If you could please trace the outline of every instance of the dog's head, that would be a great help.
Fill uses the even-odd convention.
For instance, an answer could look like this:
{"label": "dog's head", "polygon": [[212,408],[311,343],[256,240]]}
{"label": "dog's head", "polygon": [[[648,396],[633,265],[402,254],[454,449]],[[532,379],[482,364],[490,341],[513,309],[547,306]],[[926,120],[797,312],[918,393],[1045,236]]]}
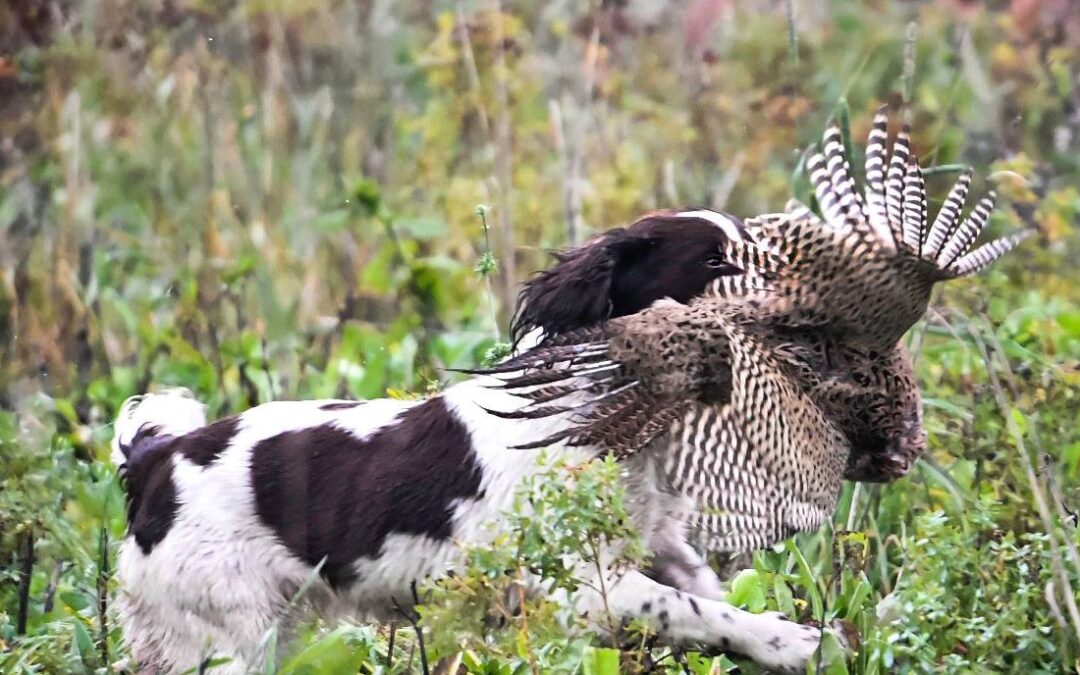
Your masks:
{"label": "dog's head", "polygon": [[609,318],[637,313],[663,297],[685,303],[705,290],[709,283],[719,277],[743,273],[723,256],[722,249],[730,236],[746,236],[739,219],[719,213],[703,211],[653,213],[627,227],[610,230],[579,246],[555,253],[557,264],[538,273],[524,285],[518,297],[517,307],[510,327],[515,345],[531,330],[540,329],[545,337],[594,324]]}

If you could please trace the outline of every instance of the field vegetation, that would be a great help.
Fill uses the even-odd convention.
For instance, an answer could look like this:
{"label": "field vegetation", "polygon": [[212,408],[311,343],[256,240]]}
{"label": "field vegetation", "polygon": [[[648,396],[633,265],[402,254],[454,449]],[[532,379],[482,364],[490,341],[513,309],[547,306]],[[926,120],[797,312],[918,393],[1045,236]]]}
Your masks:
{"label": "field vegetation", "polygon": [[[552,260],[546,253],[659,208],[699,203],[745,216],[776,210],[808,189],[799,158],[834,115],[861,141],[880,103],[904,104],[937,206],[961,165],[975,166],[978,190],[995,187],[1002,196],[990,227],[995,234],[1033,226],[1039,234],[988,272],[939,290],[928,318],[909,335],[924,391],[931,450],[907,477],[891,485],[846,485],[833,525],[756,556],[731,578],[731,600],[752,610],[778,609],[803,621],[847,618],[862,633],[862,649],[845,665],[828,643],[816,670],[832,673],[1080,673],[1080,272],[1080,9],[1070,0],[884,2],[729,1],[309,0],[22,0],[0,6],[0,673],[110,673],[126,653],[113,608],[115,555],[125,527],[124,498],[108,456],[112,420],[125,397],[161,384],[186,386],[220,416],[277,398],[422,396],[455,379],[443,368],[472,365],[502,353],[516,286]],[[616,464],[555,468],[557,483],[526,486],[536,513],[511,515],[512,531],[494,547],[469,551],[469,572],[423,592],[430,602],[391,626],[348,623],[309,626],[295,651],[268,670],[296,674],[452,672],[498,675],[522,673],[757,672],[738,659],[670,651],[643,632],[617,650],[565,629],[575,619],[541,598],[512,613],[504,603],[517,581],[504,570],[538,568],[558,585],[574,587],[556,553],[569,547],[589,556],[623,528]]]}

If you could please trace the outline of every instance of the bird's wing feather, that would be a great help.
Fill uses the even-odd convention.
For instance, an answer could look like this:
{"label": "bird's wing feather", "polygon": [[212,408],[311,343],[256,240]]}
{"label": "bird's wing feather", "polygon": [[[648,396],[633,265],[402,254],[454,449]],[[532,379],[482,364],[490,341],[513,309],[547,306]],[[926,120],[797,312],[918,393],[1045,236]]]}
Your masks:
{"label": "bird's wing feather", "polygon": [[666,447],[664,459],[666,476],[673,487],[693,501],[695,508],[691,519],[695,537],[703,548],[714,551],[740,551],[769,546],[797,531],[817,528],[833,511],[847,458],[848,444],[774,356],[774,351],[736,324],[725,325],[732,375],[730,400],[721,404],[694,404],[683,414]]}
{"label": "bird's wing feather", "polygon": [[[663,303],[631,316],[610,320],[601,329],[607,342],[597,342],[597,329],[572,332],[557,337],[556,343],[540,346],[491,369],[472,371],[497,377],[495,386],[531,401],[515,411],[495,413],[499,416],[516,419],[538,418],[570,413],[567,425],[552,435],[534,440],[521,447],[541,447],[559,442],[575,446],[590,446],[625,457],[650,445],[659,436],[668,432],[682,411],[683,402],[689,398],[715,402],[730,395],[731,370],[725,328],[733,319],[727,315],[725,304],[716,301],[691,304]],[[586,402],[573,405],[553,404],[561,398],[587,391]]]}

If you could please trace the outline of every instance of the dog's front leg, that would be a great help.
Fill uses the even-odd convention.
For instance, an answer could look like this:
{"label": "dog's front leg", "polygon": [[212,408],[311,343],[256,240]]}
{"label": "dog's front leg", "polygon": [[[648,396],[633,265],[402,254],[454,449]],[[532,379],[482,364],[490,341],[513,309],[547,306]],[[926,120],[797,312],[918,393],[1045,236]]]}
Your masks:
{"label": "dog's front leg", "polygon": [[646,621],[669,644],[706,646],[744,655],[765,667],[784,673],[804,673],[822,638],[819,629],[796,623],[777,613],[752,614],[727,603],[686,593],[657,582],[635,570],[620,574],[609,571],[602,583],[597,579],[591,580],[577,591],[578,608],[586,612],[590,621],[602,630],[637,618]]}
{"label": "dog's front leg", "polygon": [[713,600],[724,600],[725,594],[720,579],[708,563],[681,535],[681,523],[673,523],[667,530],[671,535],[654,537],[649,543],[654,552],[648,576],[662,584],[696,596]]}

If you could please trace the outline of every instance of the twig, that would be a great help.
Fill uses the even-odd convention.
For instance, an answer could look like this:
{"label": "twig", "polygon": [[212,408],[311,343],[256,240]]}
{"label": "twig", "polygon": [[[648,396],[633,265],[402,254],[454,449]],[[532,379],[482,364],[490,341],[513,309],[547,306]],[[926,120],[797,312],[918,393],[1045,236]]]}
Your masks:
{"label": "twig", "polygon": [[484,244],[485,248],[480,260],[477,264],[476,269],[477,273],[483,278],[494,338],[497,342],[501,340],[501,333],[497,315],[497,307],[491,282],[491,273],[497,271],[497,265],[491,247],[487,209],[486,205],[478,205],[475,211],[480,218],[484,234]]}
{"label": "twig", "polygon": [[[423,639],[423,632],[417,621],[414,625],[416,632],[420,652],[422,667],[424,674],[428,675],[428,668],[426,654]],[[413,600],[414,607],[420,605],[420,602],[417,589],[417,583],[415,579],[410,583],[410,588]]]}
{"label": "twig", "polygon": [[397,627],[396,621],[391,621],[389,630],[388,647],[387,652],[386,667],[387,673],[391,672]]}
{"label": "twig", "polygon": [[668,159],[664,161],[662,168],[662,185],[664,197],[667,202],[673,205],[679,203],[678,190],[676,185],[675,168],[674,160]]}
{"label": "twig", "polygon": [[[1066,506],[1058,483],[1052,472],[1047,469],[1044,474],[1057,512],[1062,522],[1067,523],[1071,521],[1075,528],[1078,523],[1078,514]],[[1080,552],[1077,548],[1076,542],[1068,535],[1062,537],[1065,544],[1066,551],[1076,571],[1080,574]],[[1028,424],[1036,451],[1040,456],[1047,457],[1048,455],[1043,449],[1036,419],[1031,419]]]}
{"label": "twig", "polygon": [[502,253],[502,269],[500,291],[502,306],[507,309],[513,306],[516,272],[513,225],[510,196],[513,178],[513,166],[511,148],[511,124],[502,8],[500,0],[493,0],[494,23],[496,100],[498,104],[495,135],[495,162],[500,231],[498,232]]}
{"label": "twig", "polygon": [[25,636],[27,629],[30,589],[34,563],[34,536],[32,528],[27,528],[22,541],[23,546],[22,557],[19,575],[18,600],[18,609],[16,627],[16,634]]}
{"label": "twig", "polygon": [[59,559],[55,561],[53,570],[46,588],[42,609],[42,614],[48,614],[53,610],[56,591],[61,577],[65,571],[65,566],[64,561]]}
{"label": "twig", "polygon": [[914,81],[916,62],[916,44],[918,32],[918,26],[917,22],[913,20],[908,24],[906,32],[904,49],[903,54],[902,99],[905,104],[910,103]]}
{"label": "twig", "polygon": [[599,584],[598,592],[601,594],[605,615],[607,618],[608,628],[611,633],[613,641],[618,642],[619,631],[615,624],[608,602],[608,592],[600,559],[600,554],[597,542],[590,538],[588,543],[591,550]]}
{"label": "twig", "polygon": [[575,134],[574,153],[575,159],[571,159],[565,136],[564,121],[561,107],[558,101],[551,99],[548,104],[549,113],[556,152],[559,158],[563,173],[563,187],[564,215],[566,222],[566,240],[569,245],[577,245],[580,235],[580,192],[576,183],[577,179],[572,173],[576,158],[581,153],[577,142],[577,134]]}
{"label": "twig", "polygon": [[500,106],[496,129],[493,134],[485,105],[476,60],[461,0],[456,3],[456,19],[463,50],[463,57],[475,108],[486,140],[487,151],[486,155],[493,158],[492,174],[485,182],[489,191],[496,199],[500,226],[499,238],[502,267],[500,290],[500,299],[504,307],[511,307],[513,303],[513,287],[516,267],[514,259],[512,223],[510,215],[509,184],[511,177],[509,101],[503,40],[502,12],[498,0],[494,4],[494,36],[496,55],[495,67],[497,100]]}
{"label": "twig", "polygon": [[980,105],[984,107],[987,119],[996,119],[995,98],[992,83],[987,77],[970,33],[966,31],[961,38],[958,51],[960,58],[960,63],[963,73],[969,84],[972,92],[977,98]]}
{"label": "twig", "polygon": [[1055,585],[1052,579],[1045,585],[1044,596],[1051,613],[1064,633],[1068,633],[1069,625],[1061,611],[1055,596]]}
{"label": "twig", "polygon": [[523,569],[519,566],[517,569],[516,589],[518,593],[518,598],[521,621],[521,633],[524,637],[525,646],[527,650],[530,670],[535,675],[540,673],[534,652],[528,638],[529,634],[528,619],[528,608],[526,602],[525,584],[523,576]]}
{"label": "twig", "polygon": [[102,662],[107,670],[111,671],[108,641],[109,626],[107,617],[108,603],[109,557],[108,551],[109,539],[107,527],[103,524],[100,530],[99,539],[99,558],[97,585],[100,634],[100,647]]}
{"label": "twig", "polygon": [[789,55],[792,65],[799,65],[798,44],[798,39],[795,22],[795,15],[794,0],[787,0],[786,5],[786,16],[788,32],[788,39]]}
{"label": "twig", "polygon": [[270,394],[270,400],[273,401],[277,400],[277,394],[275,388],[274,379],[269,367],[267,343],[265,337],[261,337],[262,359],[262,364],[264,372],[267,378]]}
{"label": "twig", "polygon": [[490,146],[492,135],[489,120],[484,104],[478,70],[461,1],[456,2],[456,18],[463,47],[463,55],[471,92],[473,96],[473,103],[480,121],[480,126]]}
{"label": "twig", "polygon": [[574,220],[574,238],[569,243],[573,245],[579,243],[583,228],[581,191],[584,157],[585,134],[588,120],[586,113],[590,108],[596,81],[596,68],[600,47],[600,32],[598,23],[594,21],[593,27],[586,50],[583,68],[583,84],[581,94],[581,102],[573,119],[573,137],[569,152],[570,161],[569,182],[571,214]]}
{"label": "twig", "polygon": [[846,530],[850,532],[853,531],[856,523],[857,507],[858,501],[861,491],[861,483],[857,482],[854,485],[848,511],[848,517],[846,523]]}
{"label": "twig", "polygon": [[[426,675],[430,675],[423,638],[423,631],[419,624],[419,618],[413,611],[408,611],[401,607],[395,598],[391,598],[392,605],[395,611],[399,613],[412,627],[417,638],[417,642],[416,646],[420,654],[422,672]],[[414,579],[410,585],[413,602],[414,607],[420,604],[417,589],[417,584]]]}
{"label": "twig", "polygon": [[730,166],[721,177],[714,188],[711,200],[711,206],[718,211],[722,211],[726,206],[731,193],[737,184],[746,161],[746,151],[740,151],[734,158]]}

